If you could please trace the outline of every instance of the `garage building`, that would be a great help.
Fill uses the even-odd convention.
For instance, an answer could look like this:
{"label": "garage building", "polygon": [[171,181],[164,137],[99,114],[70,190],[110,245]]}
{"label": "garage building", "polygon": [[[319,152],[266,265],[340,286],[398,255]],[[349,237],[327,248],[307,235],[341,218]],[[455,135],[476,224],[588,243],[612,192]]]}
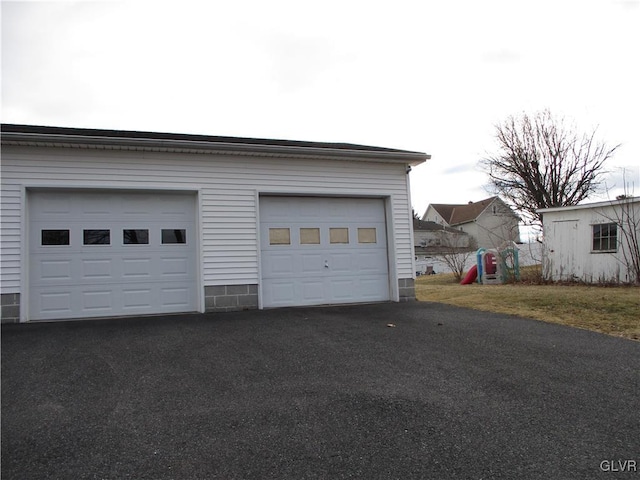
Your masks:
{"label": "garage building", "polygon": [[424,153],[359,145],[3,124],[2,129],[2,171],[1,290],[3,322],[123,316],[184,312],[209,312],[259,308],[407,300],[415,298],[412,223],[408,171],[430,157]]}

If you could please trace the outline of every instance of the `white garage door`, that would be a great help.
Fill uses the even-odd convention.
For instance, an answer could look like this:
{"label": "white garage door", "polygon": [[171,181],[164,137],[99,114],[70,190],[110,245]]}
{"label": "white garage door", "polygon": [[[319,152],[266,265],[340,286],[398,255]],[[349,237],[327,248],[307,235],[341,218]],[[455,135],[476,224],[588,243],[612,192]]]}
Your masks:
{"label": "white garage door", "polygon": [[384,200],[380,199],[328,198],[304,197],[277,197],[263,196],[260,200],[262,282],[263,307],[273,307],[383,301],[390,299]]}
{"label": "white garage door", "polygon": [[28,315],[31,320],[44,319],[77,318],[196,311],[197,307],[197,249],[195,195],[178,193],[93,191],[61,191],[43,190],[29,192],[29,276]]}

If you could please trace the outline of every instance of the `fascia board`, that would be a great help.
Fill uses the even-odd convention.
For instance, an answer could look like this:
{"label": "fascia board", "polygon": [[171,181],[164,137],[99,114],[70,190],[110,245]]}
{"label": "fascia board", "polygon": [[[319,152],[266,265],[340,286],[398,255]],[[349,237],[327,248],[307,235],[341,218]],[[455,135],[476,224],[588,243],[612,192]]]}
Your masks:
{"label": "fascia board", "polygon": [[619,206],[617,205],[632,203],[630,204],[640,203],[640,197],[625,198],[627,199],[617,200],[605,201],[587,204],[575,205],[571,206],[555,207],[545,208],[536,210],[539,213],[548,213],[566,211],[588,209],[609,207],[610,206]]}
{"label": "fascia board", "polygon": [[418,165],[432,157],[424,153],[414,152],[392,152],[373,150],[340,149],[327,147],[293,146],[201,141],[168,139],[152,139],[121,137],[109,137],[56,134],[47,134],[16,132],[3,132],[2,137],[2,144],[13,145],[89,148],[120,149],[127,149],[151,151],[165,151],[172,152],[179,151],[183,153],[240,154],[259,156],[282,156],[302,158],[329,158],[366,161],[378,161],[413,165]]}

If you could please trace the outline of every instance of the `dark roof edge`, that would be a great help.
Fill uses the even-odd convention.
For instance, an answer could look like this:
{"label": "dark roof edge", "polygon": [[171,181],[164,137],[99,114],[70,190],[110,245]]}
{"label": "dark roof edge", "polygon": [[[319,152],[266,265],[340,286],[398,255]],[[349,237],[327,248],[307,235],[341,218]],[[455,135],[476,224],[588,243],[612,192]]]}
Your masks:
{"label": "dark roof edge", "polygon": [[283,154],[298,156],[339,156],[364,159],[369,158],[392,161],[399,161],[415,165],[429,159],[430,155],[418,152],[369,146],[341,143],[314,142],[233,137],[117,130],[91,129],[12,124],[1,124],[2,143],[19,142],[38,144],[65,144],[94,146],[101,145],[158,149],[176,149],[218,152],[233,151],[242,151],[268,155]]}

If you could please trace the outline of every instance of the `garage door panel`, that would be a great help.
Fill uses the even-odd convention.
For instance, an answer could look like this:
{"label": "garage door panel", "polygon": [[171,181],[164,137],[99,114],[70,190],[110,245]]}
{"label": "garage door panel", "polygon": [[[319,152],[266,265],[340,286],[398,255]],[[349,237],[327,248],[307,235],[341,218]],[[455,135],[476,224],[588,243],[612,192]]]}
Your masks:
{"label": "garage door panel", "polygon": [[184,257],[172,257],[166,258],[166,257],[161,259],[160,266],[161,269],[160,274],[161,277],[171,277],[180,276],[187,277],[189,274],[188,259]]}
{"label": "garage door panel", "polygon": [[123,270],[123,277],[128,280],[131,279],[150,279],[152,272],[152,259],[148,257],[146,258],[123,258],[122,262]]}
{"label": "garage door panel", "polygon": [[53,291],[48,291],[38,294],[37,290],[34,292],[38,301],[39,310],[46,315],[66,315],[71,313],[72,298],[72,294],[69,290],[57,291]]}
{"label": "garage door panel", "polygon": [[276,280],[270,281],[263,291],[265,298],[265,303],[269,305],[278,306],[291,305],[296,297],[296,285],[294,281],[290,280]]}
{"label": "garage door panel", "polygon": [[45,281],[69,281],[71,278],[71,260],[51,260],[42,259],[36,260],[35,271],[36,274]]}
{"label": "garage door panel", "polygon": [[281,198],[274,197],[270,197],[268,204],[264,203],[261,206],[260,214],[262,222],[287,222],[288,219],[298,215],[294,209],[295,205],[290,202],[289,198],[285,197]]}
{"label": "garage door panel", "polygon": [[32,219],[37,220],[45,220],[49,219],[53,220],[57,217],[67,218],[71,214],[75,213],[72,209],[72,203],[69,195],[43,194],[38,195],[38,198],[32,200],[33,210]]}
{"label": "garage door panel", "polygon": [[302,266],[301,273],[307,275],[315,275],[322,274],[324,266],[323,261],[323,255],[317,254],[301,253],[301,260]]}
{"label": "garage door panel", "polygon": [[326,215],[322,208],[318,208],[317,204],[315,205],[310,202],[303,202],[295,204],[291,206],[295,208],[295,211],[289,211],[289,216],[284,219],[290,218],[289,219],[293,216],[297,218],[302,218],[306,219],[310,222],[316,222],[321,220],[326,219]]}
{"label": "garage door panel", "polygon": [[153,303],[152,299],[153,299],[152,289],[148,288],[139,288],[123,287],[122,297],[123,307],[126,310],[140,310],[152,308]]}
{"label": "garage door panel", "polygon": [[185,287],[181,288],[167,287],[161,288],[162,305],[169,307],[187,307],[190,303],[190,289]]}
{"label": "garage door panel", "polygon": [[193,200],[187,196],[183,196],[181,197],[161,197],[157,199],[157,203],[160,217],[164,217],[165,222],[170,219],[166,217],[176,217],[183,220],[186,217],[193,215]]}
{"label": "garage door panel", "polygon": [[361,294],[364,298],[371,299],[375,299],[382,295],[389,290],[388,276],[384,276],[378,275],[379,276],[367,277],[363,277],[359,279],[360,289]]}
{"label": "garage door panel", "polygon": [[89,315],[96,314],[109,314],[114,302],[113,296],[113,292],[110,288],[97,291],[83,291],[79,292],[82,298],[83,311]]}
{"label": "garage door panel", "polygon": [[84,259],[82,262],[82,267],[83,273],[82,278],[86,280],[100,279],[101,280],[113,280],[114,278],[112,267],[112,261],[109,259]]}
{"label": "garage door panel", "polygon": [[[77,318],[148,313],[184,312],[197,310],[197,257],[195,196],[187,194],[133,192],[35,191],[28,193],[29,207],[29,301],[28,316],[32,319]],[[42,229],[69,231],[67,244],[42,245]],[[85,245],[85,230],[108,230],[109,244]],[[187,243],[162,244],[162,229],[180,232],[179,238],[168,239]]]}
{"label": "garage door panel", "polygon": [[69,285],[72,281],[72,279],[80,274],[80,263],[71,259],[50,259],[39,257],[30,259],[29,277],[32,285],[48,285],[52,286],[61,285]]}
{"label": "garage door panel", "polygon": [[96,224],[102,221],[107,221],[111,220],[114,207],[111,200],[107,199],[100,199],[100,202],[92,202],[81,205],[80,213],[83,221],[85,221]]}
{"label": "garage door panel", "polygon": [[302,297],[308,304],[312,304],[320,302],[324,299],[325,295],[324,290],[324,281],[319,279],[308,279],[300,282],[302,290]]}
{"label": "garage door panel", "polygon": [[344,253],[334,253],[326,255],[328,256],[329,272],[331,273],[354,273],[354,267],[353,262],[354,252],[346,252]]}
{"label": "garage door panel", "polygon": [[293,274],[295,270],[294,261],[294,256],[291,254],[271,254],[269,257],[265,265],[265,273],[270,277],[274,277]]}
{"label": "garage door panel", "polygon": [[330,284],[330,289],[331,295],[330,299],[332,303],[338,303],[346,301],[349,302],[355,302],[359,296],[356,288],[356,280],[353,278],[345,278],[343,279],[333,278],[329,280]]}
{"label": "garage door panel", "polygon": [[381,271],[386,269],[388,264],[387,258],[377,251],[368,251],[366,252],[360,252],[355,256],[359,272],[365,274],[369,274]]}

